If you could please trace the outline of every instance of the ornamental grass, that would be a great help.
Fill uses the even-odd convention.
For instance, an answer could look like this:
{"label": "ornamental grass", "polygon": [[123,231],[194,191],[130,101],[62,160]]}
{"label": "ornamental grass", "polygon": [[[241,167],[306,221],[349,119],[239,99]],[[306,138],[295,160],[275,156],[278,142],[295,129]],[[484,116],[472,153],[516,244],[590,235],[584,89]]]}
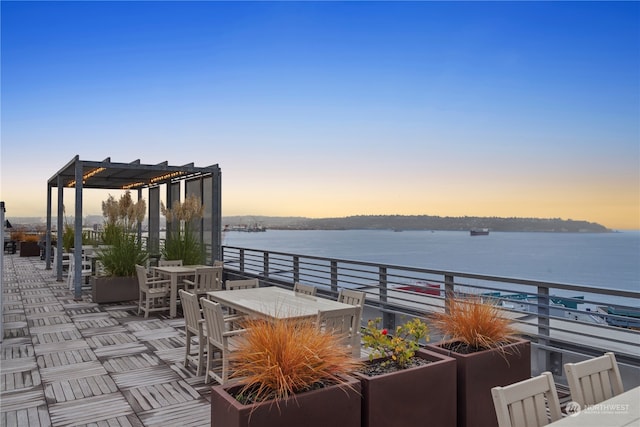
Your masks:
{"label": "ornamental grass", "polygon": [[182,202],[176,200],[170,210],[161,202],[161,212],[166,218],[168,231],[162,253],[164,259],[171,260],[182,260],[184,265],[192,265],[203,264],[205,259],[204,247],[197,232],[197,222],[204,216],[204,207],[199,198],[194,195],[190,195]]}
{"label": "ornamental grass", "polygon": [[99,259],[102,263],[107,276],[120,277],[129,277],[135,275],[135,264],[145,265],[147,254],[136,232],[137,226],[144,218],[146,210],[146,204],[143,199],[133,202],[130,192],[126,191],[117,202],[111,194],[102,204],[102,211],[105,218],[104,231],[101,239],[108,247],[99,252]]}
{"label": "ornamental grass", "polygon": [[320,330],[313,321],[302,321],[284,320],[268,321],[253,319],[245,321],[242,326],[247,329],[238,345],[237,350],[231,354],[230,363],[233,378],[238,378],[243,387],[235,396],[239,402],[246,404],[271,400],[279,407],[279,402],[303,392],[345,382],[345,375],[359,368],[363,363],[353,358],[349,349],[341,343],[341,337]]}
{"label": "ornamental grass", "polygon": [[500,348],[509,343],[514,341],[514,336],[518,333],[512,325],[512,320],[505,316],[504,312],[494,300],[484,300],[478,297],[465,298],[453,298],[447,301],[449,311],[434,314],[430,317],[433,327],[442,333],[445,339],[449,338],[457,342],[458,347],[466,347],[463,352],[474,352],[489,349]]}

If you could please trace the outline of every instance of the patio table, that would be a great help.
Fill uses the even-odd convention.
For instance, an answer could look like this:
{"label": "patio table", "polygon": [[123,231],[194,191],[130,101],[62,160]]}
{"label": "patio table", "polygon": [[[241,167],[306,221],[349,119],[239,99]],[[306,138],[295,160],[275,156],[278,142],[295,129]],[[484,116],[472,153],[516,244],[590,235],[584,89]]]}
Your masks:
{"label": "patio table", "polygon": [[582,409],[578,412],[547,425],[550,427],[601,427],[605,426],[610,427],[617,427],[640,426],[640,387],[636,387],[632,389],[606,400],[598,404]]}
{"label": "patio table", "polygon": [[176,316],[177,308],[177,296],[178,278],[195,275],[196,269],[209,266],[203,265],[187,265],[183,266],[174,266],[152,267],[156,272],[164,276],[168,276],[171,282],[170,295],[170,317],[173,318]]}
{"label": "patio table", "polygon": [[311,296],[294,292],[289,290],[273,286],[266,287],[235,290],[214,291],[206,293],[209,299],[240,312],[267,319],[288,319],[315,318],[319,311],[328,311],[349,308],[353,306],[317,296]]}

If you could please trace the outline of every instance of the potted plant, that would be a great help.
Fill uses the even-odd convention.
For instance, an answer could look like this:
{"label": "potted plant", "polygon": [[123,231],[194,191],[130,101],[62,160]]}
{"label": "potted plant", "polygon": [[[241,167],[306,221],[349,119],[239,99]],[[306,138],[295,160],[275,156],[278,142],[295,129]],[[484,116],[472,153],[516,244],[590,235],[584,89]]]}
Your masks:
{"label": "potted plant", "polygon": [[98,251],[98,262],[102,263],[104,276],[92,276],[91,280],[93,301],[97,303],[115,302],[137,300],[139,296],[139,289],[135,266],[137,264],[144,265],[148,256],[136,232],[137,224],[143,220],[146,208],[145,202],[141,199],[134,203],[131,198],[130,192],[128,191],[117,201],[111,196],[102,204],[103,214],[106,218],[103,236],[104,247]]}
{"label": "potted plant", "polygon": [[40,254],[40,247],[38,246],[39,236],[32,234],[25,234],[23,239],[20,243],[19,252],[20,250],[20,257],[24,257],[39,256]]}
{"label": "potted plant", "polygon": [[360,381],[348,375],[362,363],[351,356],[351,351],[342,344],[340,337],[319,329],[313,321],[271,320],[252,319],[241,325],[248,330],[242,337],[235,352],[230,355],[231,378],[236,378],[237,382],[212,387],[211,400],[211,425],[215,427],[246,427],[289,426],[324,427],[328,426],[359,427],[361,419]]}
{"label": "potted plant", "polygon": [[204,247],[200,238],[194,230],[194,226],[197,221],[201,219],[204,213],[204,207],[200,201],[200,199],[193,195],[188,195],[183,203],[175,201],[171,209],[167,209],[163,203],[161,203],[161,212],[166,217],[167,223],[167,234],[162,253],[163,258],[167,260],[182,260],[184,265],[197,265],[204,264],[205,258]]}
{"label": "potted plant", "polygon": [[397,327],[393,336],[386,329],[377,328],[382,319],[369,320],[363,334],[364,347],[372,349],[367,363],[352,374],[360,380],[362,387],[362,425],[369,427],[383,427],[395,425],[423,425],[427,419],[431,426],[454,427],[456,423],[456,368],[454,359],[438,353],[420,348],[419,342],[424,339],[428,340],[428,327],[424,322],[417,318]]}
{"label": "potted plant", "polygon": [[428,348],[455,358],[457,363],[457,387],[458,427],[489,427],[498,425],[490,389],[496,386],[503,386],[530,378],[531,372],[530,341],[518,337],[511,320],[493,300],[484,300],[477,296],[469,298],[452,298],[447,301],[447,310],[432,316],[432,326],[443,334],[443,341],[437,344],[428,344]]}

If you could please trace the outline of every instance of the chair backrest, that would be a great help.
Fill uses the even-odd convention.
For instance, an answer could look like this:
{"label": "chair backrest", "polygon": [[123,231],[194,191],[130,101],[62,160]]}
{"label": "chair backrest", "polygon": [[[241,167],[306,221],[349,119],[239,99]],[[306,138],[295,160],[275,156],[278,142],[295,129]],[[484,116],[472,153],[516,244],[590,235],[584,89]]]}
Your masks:
{"label": "chair backrest", "polygon": [[139,284],[140,291],[141,290],[146,291],[149,289],[147,281],[147,269],[143,266],[136,264],[136,272]]}
{"label": "chair backrest", "polygon": [[213,265],[215,267],[224,267],[224,262],[220,260],[214,260]]}
{"label": "chair backrest", "polygon": [[365,292],[342,288],[339,292],[338,298],[338,302],[340,302],[356,306],[363,308],[365,301]]}
{"label": "chair backrest", "polygon": [[195,270],[195,288],[192,290],[197,293],[220,290],[222,289],[222,267],[202,267]]}
{"label": "chair backrest", "polygon": [[537,427],[544,426],[562,417],[558,396],[552,374],[544,371],[540,376],[521,381],[517,383],[502,387],[495,387],[491,390],[499,427]]}
{"label": "chair backrest", "polygon": [[164,260],[160,259],[159,261],[158,259],[158,267],[175,266],[183,266],[183,260]]}
{"label": "chair backrest", "polygon": [[324,331],[330,332],[341,336],[345,345],[353,345],[353,337],[357,330],[356,326],[358,309],[356,306],[342,309],[325,311],[319,311],[317,318],[317,327]]}
{"label": "chair backrest", "polygon": [[586,405],[594,405],[621,393],[624,391],[620,373],[614,353],[608,352],[602,356],[577,363],[566,363],[564,367],[572,399],[583,407]]}
{"label": "chair backrest", "polygon": [[224,315],[220,304],[214,302],[202,297],[200,301],[202,308],[206,326],[208,339],[210,343],[221,349],[224,349],[225,344],[223,336],[225,329]]}
{"label": "chair backrest", "polygon": [[301,294],[313,296],[316,295],[317,289],[316,287],[312,285],[308,285],[297,282],[295,282],[293,290],[295,292]]}
{"label": "chair backrest", "polygon": [[183,310],[184,314],[185,322],[187,328],[196,333],[198,332],[198,322],[202,319],[202,315],[200,311],[200,307],[197,295],[194,294],[181,289],[179,292]]}
{"label": "chair backrest", "polygon": [[[84,272],[91,271],[91,260],[87,257],[85,255],[81,255],[81,270]],[[75,256],[74,254],[70,254],[68,261],[69,268],[71,272],[71,270],[75,270]]]}
{"label": "chair backrest", "polygon": [[365,301],[366,296],[365,292],[348,289],[340,289],[338,297],[338,302],[340,302],[358,307],[358,311],[357,315],[356,324],[359,328],[361,323],[362,313]]}
{"label": "chair backrest", "polygon": [[235,290],[242,289],[259,288],[259,282],[257,278],[253,279],[231,280],[227,280],[225,283],[226,290]]}

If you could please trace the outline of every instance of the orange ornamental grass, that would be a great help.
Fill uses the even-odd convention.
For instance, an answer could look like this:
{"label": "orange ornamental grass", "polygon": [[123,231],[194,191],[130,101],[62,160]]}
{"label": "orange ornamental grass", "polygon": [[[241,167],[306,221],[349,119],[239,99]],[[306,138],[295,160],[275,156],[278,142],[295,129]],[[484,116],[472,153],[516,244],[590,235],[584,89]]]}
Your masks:
{"label": "orange ornamental grass", "polygon": [[445,339],[450,338],[468,347],[470,352],[502,347],[503,345],[513,341],[517,332],[512,325],[512,321],[494,301],[484,301],[478,297],[472,297],[467,299],[455,298],[448,300],[448,312],[436,313],[431,316],[432,326],[443,334]]}
{"label": "orange ornamental grass", "polygon": [[351,356],[351,351],[342,344],[339,336],[319,330],[314,321],[300,321],[284,320],[268,321],[254,319],[245,321],[242,326],[247,330],[230,358],[233,378],[238,378],[243,387],[236,397],[242,403],[260,402],[273,399],[278,406],[280,400],[295,396],[295,394],[333,384],[345,382],[341,376],[352,372],[361,366],[361,362]]}

